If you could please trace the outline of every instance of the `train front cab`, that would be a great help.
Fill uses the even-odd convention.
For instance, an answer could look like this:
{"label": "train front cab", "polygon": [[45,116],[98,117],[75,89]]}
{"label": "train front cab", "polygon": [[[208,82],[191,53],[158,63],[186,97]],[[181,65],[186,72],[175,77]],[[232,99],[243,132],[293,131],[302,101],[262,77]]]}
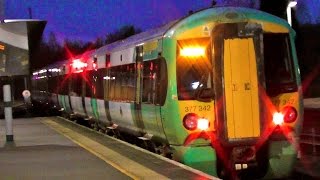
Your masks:
{"label": "train front cab", "polygon": [[[197,169],[219,177],[231,176],[275,178],[285,177],[289,175],[296,159],[298,147],[297,139],[300,129],[303,115],[302,110],[300,80],[296,54],[293,42],[294,32],[286,23],[274,17],[258,11],[251,12],[247,8],[232,12],[208,10],[190,16],[177,25],[164,36],[164,56],[168,60],[168,67],[169,77],[177,77],[169,79],[169,83],[177,81],[177,86],[169,89],[166,103],[163,112],[168,116],[163,119],[179,119],[179,121],[172,123],[170,128],[165,128],[166,134],[174,150],[173,158]],[[164,127],[170,127],[164,120]],[[219,19],[219,23],[214,22]]]}

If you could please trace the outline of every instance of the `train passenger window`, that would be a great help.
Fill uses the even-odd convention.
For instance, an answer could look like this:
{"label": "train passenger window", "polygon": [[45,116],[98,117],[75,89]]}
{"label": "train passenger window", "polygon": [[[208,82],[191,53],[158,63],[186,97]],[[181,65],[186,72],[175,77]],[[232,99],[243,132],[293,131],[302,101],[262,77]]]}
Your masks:
{"label": "train passenger window", "polygon": [[264,54],[265,74],[267,93],[270,95],[274,95],[287,92],[292,92],[297,90],[296,79],[291,51],[291,47],[290,42],[289,35],[285,33],[265,33],[263,36]]}
{"label": "train passenger window", "polygon": [[120,101],[131,102],[135,100],[135,80],[136,82],[135,75],[135,64],[129,64],[125,65],[117,66],[110,68],[110,74],[105,77],[105,86],[107,89],[107,96],[106,94],[107,99],[116,101]]}

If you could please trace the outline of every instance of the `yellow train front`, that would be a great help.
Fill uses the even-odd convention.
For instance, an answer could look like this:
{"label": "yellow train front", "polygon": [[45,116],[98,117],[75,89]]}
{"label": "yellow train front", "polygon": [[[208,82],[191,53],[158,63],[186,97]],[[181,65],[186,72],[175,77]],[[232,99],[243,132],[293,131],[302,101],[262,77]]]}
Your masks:
{"label": "yellow train front", "polygon": [[280,178],[290,175],[298,152],[297,138],[299,134],[303,116],[300,78],[294,42],[295,33],[292,29],[284,20],[262,12],[250,9],[221,7],[209,9],[197,12],[179,21],[168,30],[163,37],[162,56],[166,59],[168,75],[168,89],[165,103],[161,109],[162,124],[168,141],[173,152],[173,158],[190,166],[213,175],[235,178],[237,176],[252,178]]}

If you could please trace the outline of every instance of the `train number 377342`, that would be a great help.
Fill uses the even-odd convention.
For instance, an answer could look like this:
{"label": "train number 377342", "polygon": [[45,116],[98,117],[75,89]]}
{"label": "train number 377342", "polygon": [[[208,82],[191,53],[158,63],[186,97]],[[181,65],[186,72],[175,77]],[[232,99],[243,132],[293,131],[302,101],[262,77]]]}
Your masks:
{"label": "train number 377342", "polygon": [[211,109],[211,105],[202,105],[196,106],[196,105],[194,106],[186,106],[185,108],[185,112],[190,112],[205,111],[210,111]]}

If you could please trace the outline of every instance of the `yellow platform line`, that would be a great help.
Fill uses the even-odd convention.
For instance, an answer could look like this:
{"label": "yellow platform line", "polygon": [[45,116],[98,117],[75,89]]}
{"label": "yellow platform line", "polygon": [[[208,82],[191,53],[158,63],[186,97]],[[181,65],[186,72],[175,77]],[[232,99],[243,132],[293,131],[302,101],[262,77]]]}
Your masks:
{"label": "yellow platform line", "polygon": [[46,119],[41,121],[43,123],[64,136],[68,138],[72,141],[85,149],[101,159],[121,172],[125,174],[133,179],[167,179],[169,178],[153,171],[146,167],[126,157],[125,157],[118,153],[95,141],[94,141],[87,137],[82,135],[51,120]]}

